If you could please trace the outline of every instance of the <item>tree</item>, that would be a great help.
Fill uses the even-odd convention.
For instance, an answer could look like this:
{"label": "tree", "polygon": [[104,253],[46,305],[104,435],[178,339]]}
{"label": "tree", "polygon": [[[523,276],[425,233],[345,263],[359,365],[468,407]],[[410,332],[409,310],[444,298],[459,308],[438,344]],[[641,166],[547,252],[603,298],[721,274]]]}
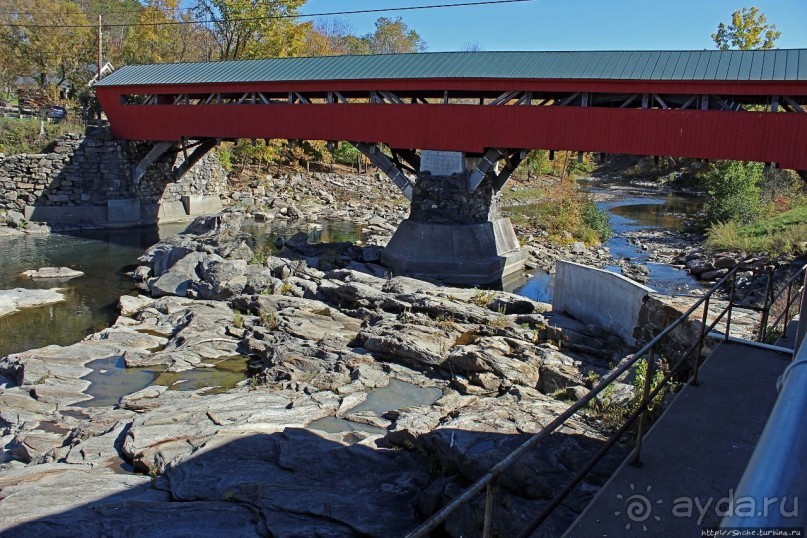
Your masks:
{"label": "tree", "polygon": [[344,19],[329,19],[318,21],[310,26],[309,30],[306,34],[301,51],[304,56],[333,56],[349,54],[352,52],[351,46],[352,40],[356,39],[349,24]]}
{"label": "tree", "polygon": [[0,20],[4,25],[0,30],[0,46],[6,47],[17,75],[32,77],[42,91],[59,86],[68,81],[77,85],[85,82],[76,77],[80,72],[83,76],[92,49],[93,37],[87,18],[78,6],[69,0],[20,0],[12,2],[0,2],[3,14]]}
{"label": "tree", "polygon": [[400,17],[394,20],[382,16],[375,23],[375,32],[366,35],[359,39],[362,43],[353,43],[357,49],[356,53],[364,53],[365,44],[369,54],[388,54],[422,52],[428,50],[425,42],[417,32],[409,27]]}
{"label": "tree", "polygon": [[730,26],[720,22],[716,33],[711,36],[720,50],[738,49],[743,50],[772,49],[775,42],[782,34],[776,30],[776,24],[767,24],[767,18],[756,6],[735,11],[732,15],[732,20]]}
{"label": "tree", "polygon": [[[103,31],[103,50],[104,58],[117,68],[124,63],[122,57],[124,44],[127,34],[131,28],[125,25],[136,23],[143,7],[138,0],[73,0],[86,15],[91,25],[97,24],[99,14],[102,15]],[[90,63],[95,64],[94,60]]]}
{"label": "tree", "polygon": [[135,25],[130,28],[123,45],[122,56],[124,63],[131,64],[174,62],[207,59],[202,41],[202,30],[195,24],[168,24],[174,22],[188,23],[193,22],[193,15],[186,10],[179,9],[179,0],[149,0],[141,10]]}
{"label": "tree", "polygon": [[355,35],[348,23],[341,19],[331,19],[314,23],[305,37],[302,52],[305,56],[319,56],[383,54],[422,52],[427,49],[426,43],[416,31],[412,29],[400,18],[393,20],[381,17],[375,23],[375,31],[361,36]]}
{"label": "tree", "polygon": [[210,20],[208,30],[218,49],[218,59],[227,60],[287,56],[295,55],[301,47],[305,36],[310,27],[310,23],[298,24],[292,17],[298,14],[299,7],[303,5],[306,0],[198,0],[194,10],[196,17],[201,20]]}
{"label": "tree", "polygon": [[711,198],[706,204],[707,221],[711,224],[722,223],[733,221],[739,224],[750,224],[760,217],[763,209],[761,199],[761,187],[763,180],[763,165],[759,163],[745,163],[734,161],[722,161],[711,165],[704,175],[706,189]]}

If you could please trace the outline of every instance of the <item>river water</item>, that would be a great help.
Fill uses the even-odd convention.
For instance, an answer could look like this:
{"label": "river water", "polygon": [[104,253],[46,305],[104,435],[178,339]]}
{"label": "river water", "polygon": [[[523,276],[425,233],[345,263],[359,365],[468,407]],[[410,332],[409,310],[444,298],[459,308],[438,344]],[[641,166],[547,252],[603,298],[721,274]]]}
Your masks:
{"label": "river water", "polygon": [[[0,289],[19,287],[34,288],[61,287],[67,299],[65,303],[24,310],[9,316],[0,317],[0,356],[52,344],[67,345],[111,325],[116,318],[118,297],[136,291],[133,282],[124,273],[134,267],[143,251],[163,237],[184,230],[185,223],[168,226],[36,236],[0,237]],[[625,239],[623,233],[643,229],[654,228],[680,231],[685,229],[702,208],[702,199],[680,194],[655,195],[631,193],[596,205],[610,212],[615,235],[607,244],[614,258],[631,258],[633,262],[647,263],[648,253]],[[302,229],[307,231],[311,242],[355,241],[362,238],[362,228],[351,222],[336,222],[317,225],[281,223],[272,227],[255,225],[250,230],[258,243],[273,243],[277,237],[287,238]],[[696,287],[697,283],[686,272],[664,265],[649,263],[650,286],[663,292],[680,292],[682,288]],[[85,276],[62,282],[34,281],[18,276],[21,272],[46,266],[64,266],[83,271]],[[552,276],[538,270],[514,292],[538,300],[551,302]],[[613,192],[595,185],[591,192]]]}
{"label": "river water", "polygon": [[[155,243],[161,237],[158,228],[138,228],[123,230],[83,232],[71,234],[29,235],[0,238],[0,289],[19,288],[61,288],[67,301],[54,305],[28,309],[0,318],[0,356],[53,344],[69,345],[112,324],[117,316],[117,304],[119,296],[134,292],[134,282],[123,273],[137,263],[137,259],[147,247]],[[22,271],[49,266],[68,267],[84,272],[85,276],[65,281],[34,280],[24,279],[19,276]],[[170,233],[172,228],[163,228],[163,233]]]}
{"label": "river water", "polygon": [[[659,292],[673,294],[685,293],[689,290],[702,287],[694,278],[685,271],[663,264],[648,262],[650,252],[629,241],[625,234],[642,230],[668,230],[680,232],[687,231],[697,225],[704,206],[704,198],[684,193],[668,193],[663,195],[631,189],[614,197],[614,190],[602,187],[595,183],[587,190],[593,194],[608,194],[609,200],[596,203],[597,207],[608,211],[614,235],[605,243],[614,259],[629,258],[631,262],[647,265],[649,272],[647,285]],[[516,288],[514,292],[542,302],[551,302],[554,276],[539,270],[532,273],[526,283]],[[614,265],[605,268],[620,274],[621,269]]]}
{"label": "river water", "polygon": [[[136,288],[126,273],[136,266],[138,257],[161,238],[183,230],[186,224],[176,224],[171,226],[35,236],[0,237],[0,289],[59,287],[67,297],[64,303],[29,309],[0,318],[0,356],[53,344],[69,345],[112,324],[117,316],[118,297],[134,293]],[[245,377],[246,360],[242,357],[225,360],[215,368],[168,375],[157,369],[126,369],[118,356],[87,364],[93,371],[88,378],[93,383],[88,392],[95,398],[83,405],[112,405],[122,396],[152,384],[165,385],[177,390],[186,390],[215,386],[221,391],[230,388]],[[654,196],[632,194],[612,201],[600,202],[599,206],[609,211],[615,235],[607,244],[614,257],[627,257],[640,262],[646,261],[648,254],[621,236],[625,232],[650,228],[682,230],[702,206],[699,200],[680,195]],[[282,223],[273,227],[254,225],[249,229],[256,243],[273,244],[277,237],[287,238],[301,230],[307,231],[310,242],[331,242],[356,241],[363,238],[362,227],[349,222],[314,224]],[[686,273],[663,265],[649,264],[651,286],[661,291],[680,291],[681,287],[698,285]],[[19,277],[21,272],[46,266],[69,267],[84,272],[85,276],[61,282],[33,281]],[[537,300],[551,302],[552,276],[540,271],[532,275],[515,292]],[[322,423],[320,427],[326,430],[341,428],[339,424]],[[379,391],[380,398],[388,391]]]}

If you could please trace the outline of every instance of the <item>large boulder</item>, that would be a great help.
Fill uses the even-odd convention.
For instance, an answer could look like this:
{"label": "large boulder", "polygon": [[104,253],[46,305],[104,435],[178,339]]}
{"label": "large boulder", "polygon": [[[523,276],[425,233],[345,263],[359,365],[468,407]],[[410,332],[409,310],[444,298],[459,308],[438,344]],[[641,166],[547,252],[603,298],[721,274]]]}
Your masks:
{"label": "large boulder", "polygon": [[441,366],[448,360],[450,347],[454,344],[460,333],[452,330],[448,334],[440,328],[415,324],[402,323],[395,321],[384,320],[378,324],[364,328],[358,336],[359,341],[363,342],[364,348],[382,357],[396,361],[402,361],[431,367]]}
{"label": "large boulder", "polygon": [[160,297],[168,295],[173,295],[182,297],[186,296],[191,284],[200,282],[199,265],[211,255],[203,252],[192,252],[186,254],[172,265],[167,272],[163,272],[159,277],[149,282],[149,287],[151,292],[154,297]]}
{"label": "large boulder", "polygon": [[208,299],[223,300],[242,293],[248,282],[248,278],[244,276],[247,269],[247,263],[244,259],[228,260],[221,259],[217,256],[211,256],[200,266],[201,280],[198,286],[199,295],[203,298]]}
{"label": "large boulder", "polygon": [[515,384],[533,388],[537,387],[540,375],[541,357],[531,350],[535,346],[527,346],[515,339],[500,337],[488,337],[475,344],[455,347],[451,352],[449,360],[455,371],[471,375],[483,373],[494,373],[498,382],[510,385]]}

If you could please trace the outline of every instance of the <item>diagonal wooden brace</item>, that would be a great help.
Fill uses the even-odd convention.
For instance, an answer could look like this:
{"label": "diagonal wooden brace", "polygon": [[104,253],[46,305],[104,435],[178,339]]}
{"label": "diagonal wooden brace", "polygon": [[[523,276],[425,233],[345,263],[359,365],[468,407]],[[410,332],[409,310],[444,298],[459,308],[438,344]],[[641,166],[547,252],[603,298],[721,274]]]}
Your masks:
{"label": "diagonal wooden brace", "polygon": [[175,144],[174,142],[158,142],[149,152],[132,170],[132,178],[134,183],[137,184],[143,177],[149,168],[159,159],[168,152],[174,148]]}
{"label": "diagonal wooden brace", "polygon": [[212,149],[217,146],[218,140],[213,138],[202,141],[189,155],[188,153],[183,162],[172,170],[175,181],[181,179],[187,171],[207,154]]}
{"label": "diagonal wooden brace", "polygon": [[358,150],[378,168],[384,172],[395,184],[401,191],[406,198],[411,201],[413,193],[414,183],[406,176],[403,173],[389,157],[380,151],[379,145],[360,142],[350,142]]}
{"label": "diagonal wooden brace", "polygon": [[478,165],[472,172],[468,180],[468,191],[472,192],[480,185],[483,180],[495,170],[496,163],[501,159],[505,159],[505,165],[498,174],[494,174],[493,179],[494,189],[498,191],[503,187],[511,175],[526,156],[525,151],[507,149],[491,148],[485,154]]}

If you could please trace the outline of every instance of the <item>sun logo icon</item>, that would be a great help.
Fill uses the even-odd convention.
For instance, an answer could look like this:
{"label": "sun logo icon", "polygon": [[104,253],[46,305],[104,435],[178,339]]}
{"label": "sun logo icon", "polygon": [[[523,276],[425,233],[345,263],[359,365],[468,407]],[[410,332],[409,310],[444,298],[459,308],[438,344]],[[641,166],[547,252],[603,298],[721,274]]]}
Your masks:
{"label": "sun logo icon", "polygon": [[662,499],[658,499],[653,502],[649,497],[652,487],[648,485],[643,493],[636,493],[636,487],[632,482],[629,486],[632,493],[626,498],[621,494],[617,494],[616,498],[624,502],[624,508],[615,512],[614,516],[621,516],[624,512],[627,516],[629,520],[624,529],[630,530],[633,523],[640,524],[643,532],[648,530],[646,523],[651,516],[657,522],[661,520],[660,516],[652,514],[653,506],[664,503]]}

